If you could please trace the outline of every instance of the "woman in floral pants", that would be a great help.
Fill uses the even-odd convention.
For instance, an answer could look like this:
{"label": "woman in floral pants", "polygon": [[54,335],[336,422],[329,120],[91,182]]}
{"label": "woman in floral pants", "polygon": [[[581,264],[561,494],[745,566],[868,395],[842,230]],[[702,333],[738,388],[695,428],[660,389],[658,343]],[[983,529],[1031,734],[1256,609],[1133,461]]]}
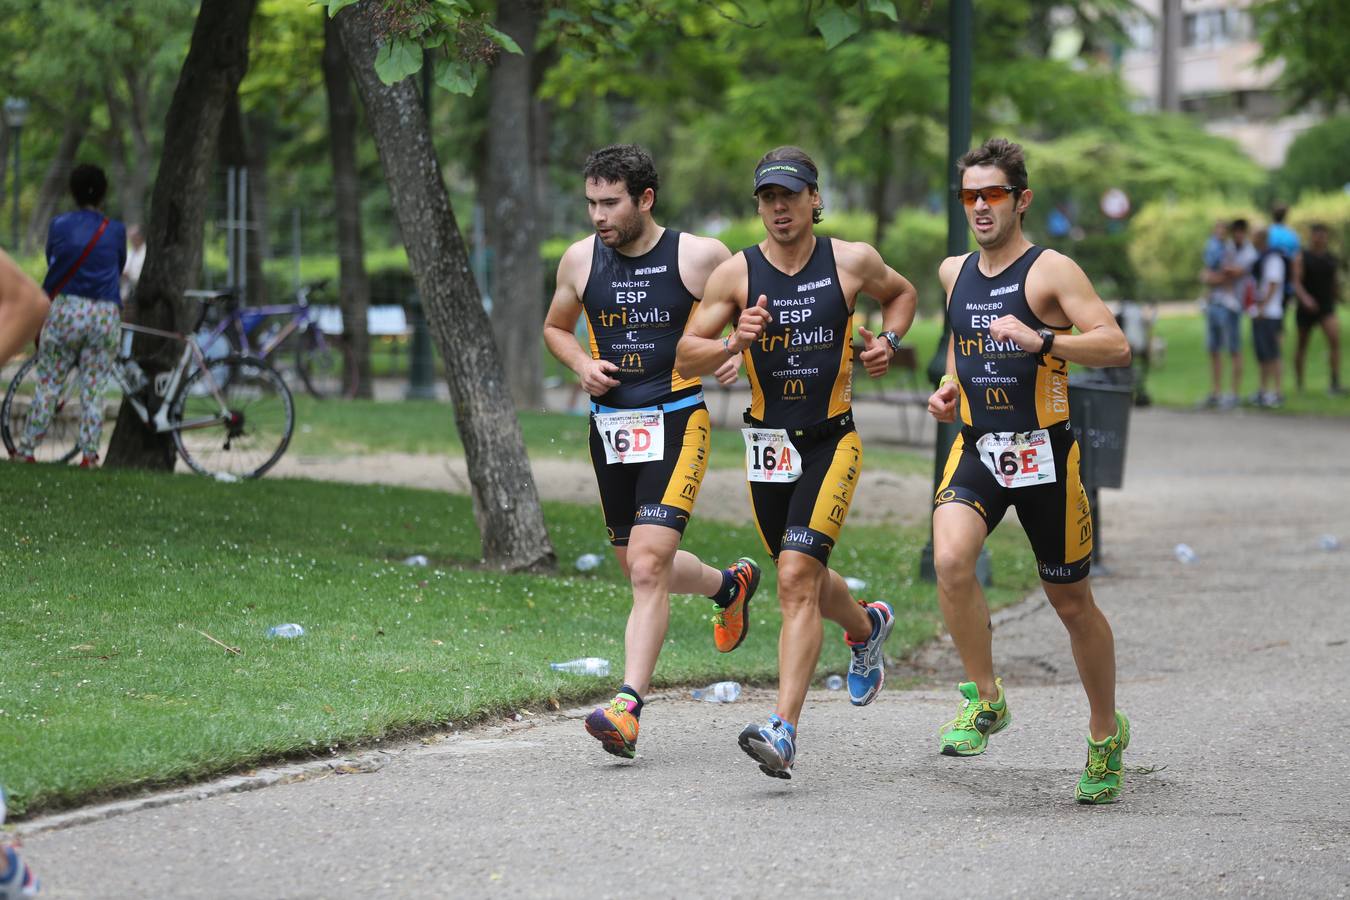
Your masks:
{"label": "woman in floral pants", "polygon": [[50,294],[58,292],[40,340],[36,370],[37,386],[25,432],[18,445],[18,457],[32,461],[34,450],[49,427],[62,383],[76,365],[79,369],[79,394],[83,409],[78,437],[83,467],[97,466],[103,419],[101,394],[115,360],[119,337],[121,315],[120,278],[126,259],[126,232],[122,223],[104,217],[101,208],[107,189],[106,175],[97,166],[79,165],[72,171],[69,187],[79,209],[57,216],[49,226],[46,253],[49,268],[43,287]]}

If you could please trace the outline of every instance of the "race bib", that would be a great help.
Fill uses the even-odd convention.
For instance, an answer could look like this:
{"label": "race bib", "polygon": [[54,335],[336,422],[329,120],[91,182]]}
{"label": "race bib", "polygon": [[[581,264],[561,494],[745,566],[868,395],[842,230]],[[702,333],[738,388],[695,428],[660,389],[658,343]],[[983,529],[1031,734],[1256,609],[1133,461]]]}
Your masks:
{"label": "race bib", "polygon": [[1048,429],[1040,429],[1029,432],[1012,432],[988,433],[979,438],[976,444],[981,461],[1000,484],[1010,488],[1052,483],[1056,480],[1053,454]]}
{"label": "race bib", "polygon": [[658,461],[664,458],[664,433],[663,412],[659,410],[625,410],[609,413],[595,413],[594,420],[604,446],[607,464],[628,464]]}
{"label": "race bib", "polygon": [[789,483],[798,480],[801,475],[801,461],[799,452],[792,443],[784,429],[746,428],[741,430],[746,446],[746,468],[748,482]]}

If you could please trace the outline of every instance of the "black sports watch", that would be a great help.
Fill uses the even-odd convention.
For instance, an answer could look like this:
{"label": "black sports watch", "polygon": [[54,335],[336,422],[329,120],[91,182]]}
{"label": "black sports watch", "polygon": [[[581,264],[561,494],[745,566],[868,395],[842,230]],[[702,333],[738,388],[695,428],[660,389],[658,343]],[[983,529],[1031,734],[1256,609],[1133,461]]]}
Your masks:
{"label": "black sports watch", "polygon": [[1051,350],[1055,336],[1054,332],[1047,328],[1038,329],[1038,334],[1043,340],[1043,347],[1038,351],[1038,355],[1043,357],[1049,354]]}
{"label": "black sports watch", "polygon": [[893,357],[897,353],[901,347],[901,338],[893,331],[887,330],[877,336],[884,339],[891,349]]}

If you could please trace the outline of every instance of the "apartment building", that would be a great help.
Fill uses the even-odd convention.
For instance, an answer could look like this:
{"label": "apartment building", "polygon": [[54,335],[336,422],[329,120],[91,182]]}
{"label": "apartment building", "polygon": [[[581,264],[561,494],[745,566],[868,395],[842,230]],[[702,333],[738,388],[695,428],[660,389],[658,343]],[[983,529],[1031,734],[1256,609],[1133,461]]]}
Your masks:
{"label": "apartment building", "polygon": [[1120,57],[1121,76],[1137,95],[1140,109],[1171,109],[1199,118],[1210,132],[1234,139],[1256,162],[1270,169],[1282,165],[1289,145],[1298,134],[1324,118],[1318,110],[1289,111],[1289,97],[1275,88],[1282,64],[1257,65],[1260,50],[1250,12],[1253,0],[1134,0],[1140,11],[1130,29],[1131,44]]}

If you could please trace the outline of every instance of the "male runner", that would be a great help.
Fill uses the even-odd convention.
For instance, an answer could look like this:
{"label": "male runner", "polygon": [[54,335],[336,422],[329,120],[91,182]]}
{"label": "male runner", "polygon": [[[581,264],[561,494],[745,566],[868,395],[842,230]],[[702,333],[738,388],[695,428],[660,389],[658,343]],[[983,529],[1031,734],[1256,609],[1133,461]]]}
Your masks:
{"label": "male runner", "polygon": [[[0,367],[4,364],[14,353],[35,336],[45,320],[49,309],[49,300],[41,288],[18,267],[8,255],[0,250]],[[40,884],[14,846],[0,842],[0,899],[36,896]],[[5,813],[4,790],[0,787],[0,824],[4,823]]]}
{"label": "male runner", "polygon": [[[768,236],[720,265],[709,280],[703,304],[679,347],[676,369],[687,376],[711,372],[743,353],[753,395],[746,416],[747,471],[752,508],[762,539],[778,567],[778,593],[784,620],[779,640],[780,679],[776,710],[765,725],[751,724],[740,733],[739,744],[770,777],[789,778],[795,755],[796,725],[822,646],[822,616],[840,624],[854,656],[848,677],[850,700],[860,706],[872,702],[884,682],[882,648],[894,621],[888,604],[855,602],[841,576],[827,567],[857,485],[862,453],[850,406],[853,357],[852,335],[856,296],[861,292],[879,299],[884,316],[881,340],[860,326],[864,348],[859,358],[872,378],[883,375],[913,319],[917,296],[912,284],[889,267],[872,246],[814,235],[823,210],[816,164],[798,147],[780,147],[763,156],[755,169],[755,197]],[[723,339],[717,336],[735,318],[736,330]]]}
{"label": "male runner", "polygon": [[[615,145],[593,152],[584,164],[585,194],[596,235],[571,244],[560,262],[555,293],[545,322],[544,339],[551,353],[575,372],[591,400],[590,451],[610,541],[633,590],[633,606],[626,629],[624,683],[612,702],[587,716],[585,727],[612,755],[634,757],[642,706],[668,626],[670,593],[698,593],[710,597],[719,608],[713,620],[715,646],[724,653],[739,647],[748,629],[747,606],[760,581],[758,565],[746,558],[721,571],[678,548],[706,469],[711,424],[699,381],[673,372],[676,345],[701,297],[710,272],[730,254],[720,241],[664,228],[652,219],[660,181],[651,157],[637,145]],[[584,311],[590,349],[581,348],[573,329]],[[733,382],[738,375],[734,363],[718,368],[718,380]]]}
{"label": "male runner", "polygon": [[1011,723],[1001,679],[994,676],[989,611],[976,576],[976,561],[988,533],[996,527],[1009,506],[1014,506],[1035,554],[1044,591],[1068,631],[1075,661],[1090,704],[1088,765],[1077,785],[1076,798],[1083,803],[1110,803],[1120,792],[1123,752],[1129,741],[1129,721],[1115,709],[1115,647],[1109,623],[1094,603],[1088,579],[1093,527],[1079,471],[1080,452],[1069,423],[1068,362],[1097,367],[1129,365],[1131,355],[1128,342],[1082,270],[1068,257],[1030,243],[1022,234],[1021,219],[1032,200],[1021,146],[993,138],[958,161],[962,184],[959,194],[980,250],[947,259],[939,266],[952,332],[945,374],[929,401],[929,411],[939,421],[954,422],[959,403],[963,428],[952,447],[935,500],[933,539],[940,607],[969,680],[959,686],[963,707],[941,733],[940,750],[945,755],[973,756],[986,750],[988,736]]}

